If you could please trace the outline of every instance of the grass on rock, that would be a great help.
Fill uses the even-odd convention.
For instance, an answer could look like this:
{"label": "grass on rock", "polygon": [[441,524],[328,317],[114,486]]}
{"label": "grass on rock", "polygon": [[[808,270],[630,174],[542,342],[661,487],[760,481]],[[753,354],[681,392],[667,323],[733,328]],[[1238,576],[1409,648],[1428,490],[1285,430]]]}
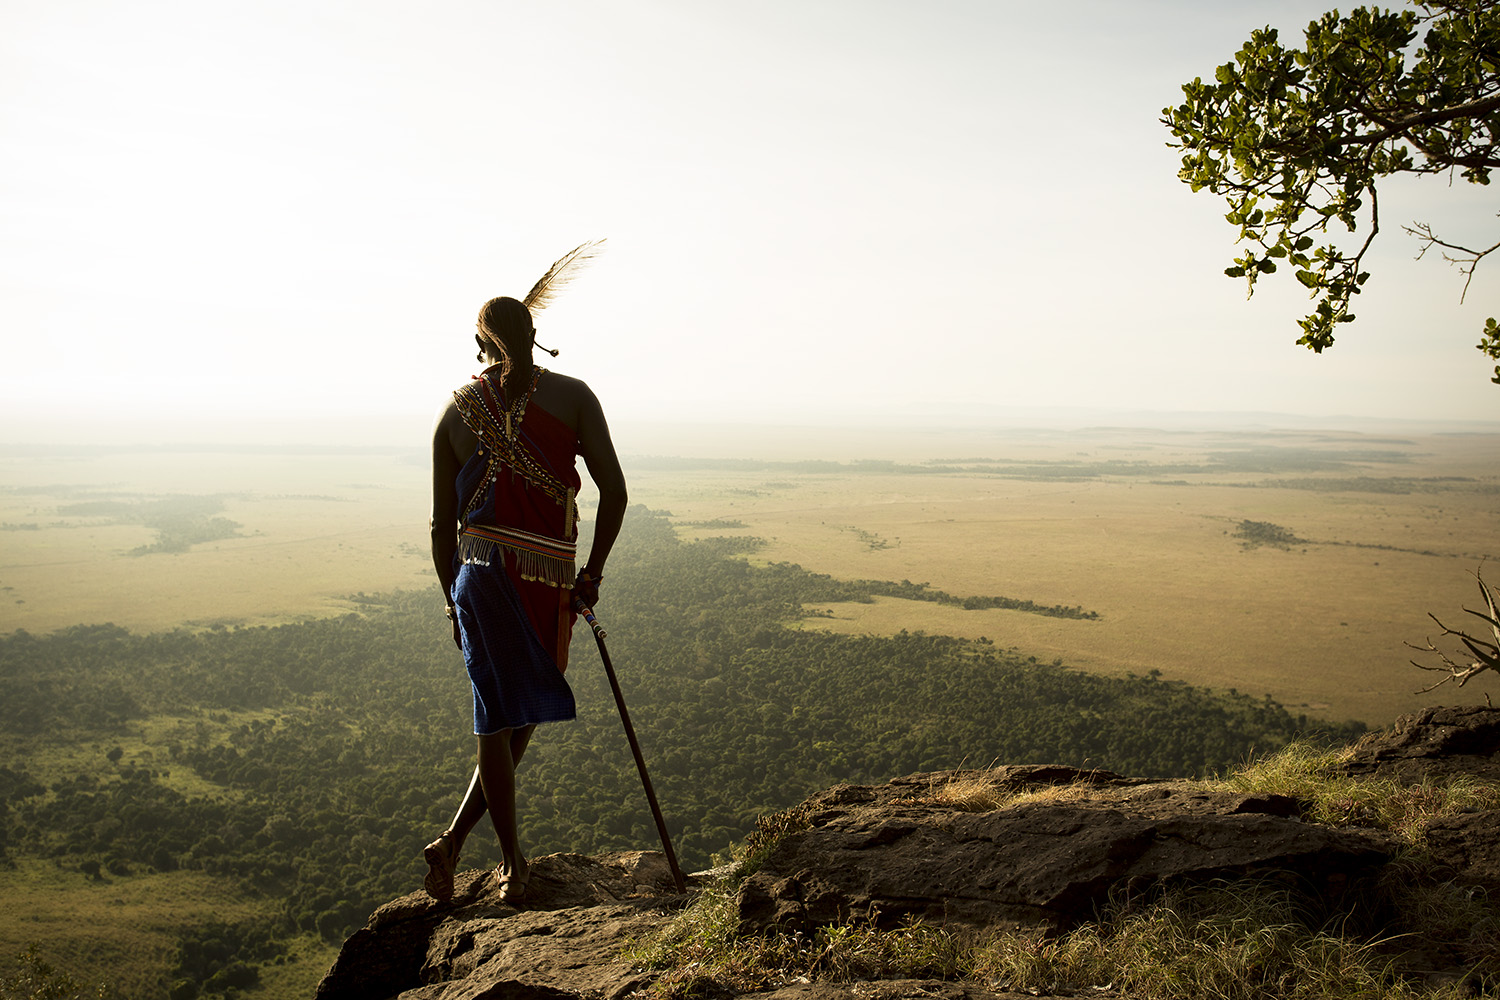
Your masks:
{"label": "grass on rock", "polygon": [[[906,978],[967,980],[995,989],[1037,993],[1114,993],[1140,1000],[1203,997],[1237,1000],[1340,998],[1367,1000],[1456,1000],[1500,987],[1500,910],[1484,895],[1435,877],[1423,850],[1423,833],[1433,818],[1500,806],[1500,786],[1471,779],[1409,785],[1384,779],[1355,779],[1336,772],[1351,750],[1294,745],[1205,785],[1217,790],[1291,795],[1303,803],[1305,820],[1333,825],[1373,827],[1390,831],[1406,845],[1379,888],[1378,910],[1398,916],[1373,934],[1356,930],[1343,918],[1330,922],[1319,906],[1282,881],[1244,880],[1173,888],[1148,899],[1116,899],[1098,921],[1057,936],[1028,930],[971,935],[912,921],[886,931],[859,920],[806,932],[739,935],[735,897],[741,881],[760,868],[782,838],[808,827],[806,807],[766,817],[724,869],[681,914],[652,940],[635,944],[626,957],[659,973],[653,991],[665,1000],[768,989],[794,982]],[[1005,808],[1025,800],[1084,798],[1099,791],[1081,783],[1018,794],[975,771],[933,789],[931,799],[966,812]],[[1409,972],[1435,947],[1461,957],[1467,973],[1460,979],[1428,982]]]}

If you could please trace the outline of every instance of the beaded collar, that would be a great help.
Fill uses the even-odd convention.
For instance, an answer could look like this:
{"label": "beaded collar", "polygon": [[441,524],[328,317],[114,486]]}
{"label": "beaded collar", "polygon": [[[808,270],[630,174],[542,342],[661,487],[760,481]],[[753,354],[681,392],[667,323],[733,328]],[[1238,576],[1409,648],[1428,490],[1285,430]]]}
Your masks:
{"label": "beaded collar", "polygon": [[491,375],[502,365],[496,363],[472,378],[483,383],[487,392],[487,402],[494,408],[499,408],[503,418],[506,438],[514,439],[516,429],[520,426],[531,396],[535,391],[546,369],[533,365],[533,371],[530,385],[508,409],[503,407],[504,394],[502,382]]}

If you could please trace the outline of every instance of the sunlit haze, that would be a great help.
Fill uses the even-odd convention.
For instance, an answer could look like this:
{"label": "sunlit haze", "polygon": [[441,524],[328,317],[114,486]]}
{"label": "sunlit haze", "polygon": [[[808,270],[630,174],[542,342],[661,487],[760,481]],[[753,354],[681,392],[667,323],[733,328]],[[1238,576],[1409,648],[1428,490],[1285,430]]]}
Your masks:
{"label": "sunlit haze", "polygon": [[474,370],[473,316],[488,296],[524,293],[552,260],[583,240],[608,237],[607,252],[538,318],[539,340],[564,352],[552,365],[593,385],[628,449],[631,426],[983,424],[1038,407],[1080,411],[1249,412],[1476,422],[1500,419],[1500,392],[1474,343],[1495,302],[1497,268],[1481,269],[1461,305],[1462,275],[1438,259],[1419,261],[1400,223],[1427,220],[1458,242],[1492,242],[1493,193],[1445,177],[1391,186],[1356,321],[1321,358],[1293,344],[1307,300],[1286,281],[1267,281],[1252,301],[1222,273],[1234,250],[1221,199],[1182,186],[1159,111],[1180,99],[1180,84],[1228,60],[1253,28],[1272,23],[1294,38],[1327,0],[1242,3],[1082,1],[1060,6],[1005,2],[537,3],[131,3],[7,0],[0,52],[0,290],[6,339],[0,377],[6,442],[125,438],[279,440],[320,433],[421,438],[441,397]]}

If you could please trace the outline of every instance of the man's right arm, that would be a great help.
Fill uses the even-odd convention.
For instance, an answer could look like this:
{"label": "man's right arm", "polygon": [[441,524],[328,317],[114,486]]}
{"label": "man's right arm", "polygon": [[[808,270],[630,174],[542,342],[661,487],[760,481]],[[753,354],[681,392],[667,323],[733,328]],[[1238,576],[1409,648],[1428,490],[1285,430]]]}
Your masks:
{"label": "man's right arm", "polygon": [[[601,406],[591,390],[580,381],[579,421],[578,428],[579,450],[590,476],[599,492],[599,499],[590,554],[580,575],[587,574],[590,581],[602,578],[605,563],[621,528],[628,501],[626,484]],[[588,605],[597,599],[597,586],[589,586],[574,593]]]}
{"label": "man's right arm", "polygon": [[434,566],[446,605],[451,605],[455,571],[459,514],[456,481],[461,466],[451,440],[451,422],[460,418],[455,405],[450,398],[435,422],[432,444],[432,501],[430,519],[431,552]]}

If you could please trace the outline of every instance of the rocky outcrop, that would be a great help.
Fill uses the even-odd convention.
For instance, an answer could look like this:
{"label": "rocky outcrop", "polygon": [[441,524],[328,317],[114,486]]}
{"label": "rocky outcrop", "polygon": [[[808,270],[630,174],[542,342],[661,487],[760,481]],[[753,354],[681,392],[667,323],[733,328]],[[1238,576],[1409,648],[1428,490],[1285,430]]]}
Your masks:
{"label": "rocky outcrop", "polygon": [[1292,799],[1214,792],[1197,783],[1141,781],[1062,768],[1001,767],[989,773],[1000,787],[1031,794],[1004,808],[972,813],[933,800],[933,790],[973,773],[917,774],[881,786],[833,788],[807,802],[807,829],[782,838],[758,872],[741,885],[738,900],[741,933],[809,929],[857,917],[888,928],[913,917],[946,926],[1035,928],[1056,932],[1093,918],[1113,890],[1145,891],[1163,883],[1275,873],[1300,880],[1314,895],[1335,899],[1348,884],[1388,861],[1394,845],[1389,836],[1372,831],[1342,830],[1301,822]]}
{"label": "rocky outcrop", "polygon": [[[1335,914],[1350,910],[1397,850],[1392,836],[1374,830],[1329,827],[1302,820],[1300,803],[1286,796],[1237,794],[1196,782],[1145,780],[1058,766],[1010,766],[983,772],[944,772],[906,776],[881,785],[844,785],[825,790],[785,817],[782,837],[767,849],[758,869],[740,883],[736,902],[739,931],[800,930],[862,918],[884,927],[915,917],[951,928],[989,929],[1020,926],[1051,934],[1091,919],[1112,893],[1145,893],[1156,886],[1259,875],[1292,881]],[[687,903],[700,880],[690,877],[688,895],[677,894],[664,859],[652,851],[599,856],[557,855],[536,859],[528,899],[520,909],[501,904],[491,872],[462,872],[451,904],[439,904],[421,892],[387,903],[346,943],[318,991],[318,1000],[477,1000],[483,998],[622,998],[649,983],[650,976],[621,957],[626,943],[651,936]],[[1445,784],[1465,775],[1500,781],[1500,709],[1429,709],[1363,741],[1341,768],[1350,776]],[[1446,875],[1477,890],[1500,895],[1500,811],[1476,810],[1432,821],[1425,847]],[[877,983],[790,983],[768,996],[781,1000],[836,1000],[923,996],[967,1000],[1011,997],[971,983],[888,981]],[[987,798],[951,795],[956,781],[983,776]]]}
{"label": "rocky outcrop", "polygon": [[[1418,788],[1467,780],[1500,782],[1500,710],[1484,706],[1429,708],[1401,718],[1389,729],[1369,734],[1353,747],[1350,757],[1338,766],[1341,772],[1356,777],[1387,780]],[[1474,809],[1464,813],[1433,819],[1426,828],[1425,848],[1442,873],[1494,898],[1500,898],[1500,809]]]}
{"label": "rocky outcrop", "polygon": [[1353,749],[1353,754],[1341,769],[1355,776],[1390,778],[1405,783],[1448,779],[1458,775],[1500,782],[1500,710],[1482,706],[1461,707],[1432,707],[1398,719],[1391,728],[1367,735]]}
{"label": "rocky outcrop", "polygon": [[533,859],[533,877],[521,908],[503,904],[491,870],[460,873],[452,902],[443,905],[420,891],[379,907],[365,926],[348,939],[318,989],[317,1000],[369,1000],[399,996],[406,1000],[475,1000],[492,997],[622,997],[647,981],[619,956],[626,941],[649,935],[687,900],[676,893],[670,869],[659,852],[627,852],[592,858],[569,853]]}

